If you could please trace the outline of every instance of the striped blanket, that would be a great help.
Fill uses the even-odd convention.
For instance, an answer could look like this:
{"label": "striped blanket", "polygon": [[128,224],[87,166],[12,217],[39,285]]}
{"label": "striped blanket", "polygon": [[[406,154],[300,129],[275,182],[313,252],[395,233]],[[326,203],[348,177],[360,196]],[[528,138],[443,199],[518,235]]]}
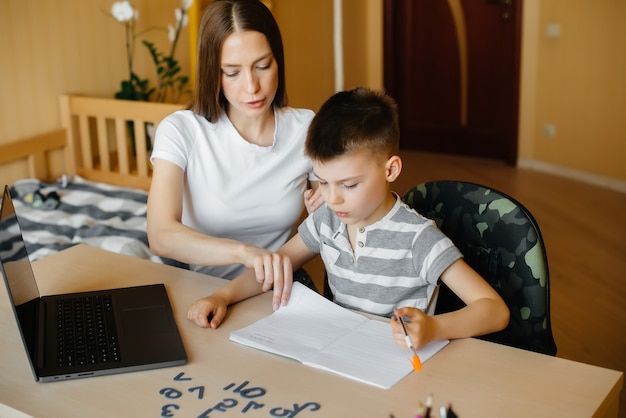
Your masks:
{"label": "striped blanket", "polygon": [[64,177],[57,182],[51,184],[32,179],[18,181],[10,189],[30,260],[33,261],[77,244],[81,243],[111,251],[166,264],[180,265],[174,261],[155,256],[149,250],[146,228],[146,215],[147,193],[138,189],[124,188],[88,181],[78,176]]}

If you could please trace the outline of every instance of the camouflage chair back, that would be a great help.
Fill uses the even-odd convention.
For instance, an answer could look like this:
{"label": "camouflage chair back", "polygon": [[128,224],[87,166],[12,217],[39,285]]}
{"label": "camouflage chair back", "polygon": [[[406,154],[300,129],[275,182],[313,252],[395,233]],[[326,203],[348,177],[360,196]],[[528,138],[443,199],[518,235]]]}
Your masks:
{"label": "camouflage chair back", "polygon": [[[546,254],[540,231],[534,218],[524,206],[502,192],[476,184],[458,181],[434,181],[415,186],[404,195],[403,200],[421,214],[435,221],[438,226],[455,244],[463,253],[465,261],[495,288],[509,307],[511,315],[509,325],[502,331],[481,337],[486,340],[550,355],[556,355],[556,345],[551,331],[549,297],[549,274]],[[446,287],[441,285],[435,313],[449,312],[464,307],[463,302]]]}

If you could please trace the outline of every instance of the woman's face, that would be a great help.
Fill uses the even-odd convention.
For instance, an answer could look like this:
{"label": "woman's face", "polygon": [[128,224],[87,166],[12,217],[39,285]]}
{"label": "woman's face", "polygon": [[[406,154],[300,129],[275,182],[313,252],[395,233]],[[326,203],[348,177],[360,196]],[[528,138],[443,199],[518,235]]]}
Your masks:
{"label": "woman's face", "polygon": [[271,110],[272,104],[278,87],[278,66],[266,37],[262,33],[254,31],[245,31],[231,33],[223,43],[220,63],[221,67],[221,86],[222,92],[229,103],[227,113],[230,118],[246,117],[246,118],[262,116]]}

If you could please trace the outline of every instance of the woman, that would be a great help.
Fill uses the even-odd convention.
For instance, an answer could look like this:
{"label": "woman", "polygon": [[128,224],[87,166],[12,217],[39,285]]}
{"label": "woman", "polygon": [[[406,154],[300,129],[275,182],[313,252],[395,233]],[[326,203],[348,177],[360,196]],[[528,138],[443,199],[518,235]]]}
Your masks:
{"label": "woman", "polygon": [[274,253],[292,235],[292,228],[303,212],[302,194],[308,211],[314,211],[322,202],[320,195],[307,188],[308,181],[313,179],[312,165],[303,150],[306,131],[313,116],[312,110],[287,108],[283,48],[279,28],[270,11],[258,0],[218,0],[210,3],[205,10],[199,30],[197,81],[193,100],[189,108],[169,115],[158,125],[152,154],[153,176],[148,202],[148,235],[151,249],[155,254],[188,263],[193,270],[229,279],[234,278],[247,268],[253,269],[263,283],[263,289],[268,290],[273,284],[291,278],[291,265],[289,259]]}

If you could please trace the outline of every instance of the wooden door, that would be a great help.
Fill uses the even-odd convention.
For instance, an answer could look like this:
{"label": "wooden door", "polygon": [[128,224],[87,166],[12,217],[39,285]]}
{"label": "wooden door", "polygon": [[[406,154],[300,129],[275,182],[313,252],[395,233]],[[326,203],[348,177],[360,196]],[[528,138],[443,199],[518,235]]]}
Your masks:
{"label": "wooden door", "polygon": [[521,21],[521,0],[384,0],[384,82],[386,91],[399,103],[402,148],[464,155],[502,160],[512,164],[516,164],[517,146]]}

